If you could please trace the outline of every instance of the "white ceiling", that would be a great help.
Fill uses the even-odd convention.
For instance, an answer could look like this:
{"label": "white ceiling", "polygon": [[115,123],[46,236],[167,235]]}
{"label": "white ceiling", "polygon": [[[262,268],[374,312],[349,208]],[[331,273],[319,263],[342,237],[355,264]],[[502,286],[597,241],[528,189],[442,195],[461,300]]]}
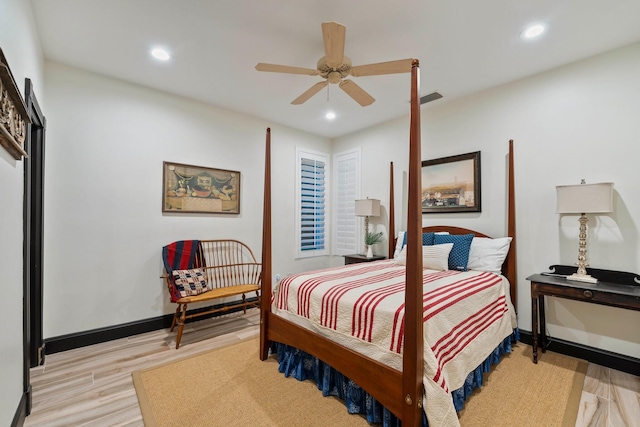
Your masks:
{"label": "white ceiling", "polygon": [[[302,105],[294,106],[289,103],[322,77],[258,72],[253,68],[259,62],[314,68],[318,59],[324,55],[321,27],[323,21],[337,21],[347,27],[345,53],[357,65],[408,58],[420,59],[421,96],[438,90],[444,97],[431,105],[445,102],[640,40],[640,0],[325,0],[31,0],[42,45],[47,59],[204,102],[331,138],[340,136],[409,113],[410,74],[361,77],[352,79],[376,99],[374,104],[362,108],[335,85],[331,85]],[[518,35],[527,25],[543,21],[549,29],[538,41],[524,41]],[[171,51],[173,60],[162,64],[148,55],[150,47],[162,45]],[[338,117],[330,122],[323,118],[328,109],[334,111]]]}

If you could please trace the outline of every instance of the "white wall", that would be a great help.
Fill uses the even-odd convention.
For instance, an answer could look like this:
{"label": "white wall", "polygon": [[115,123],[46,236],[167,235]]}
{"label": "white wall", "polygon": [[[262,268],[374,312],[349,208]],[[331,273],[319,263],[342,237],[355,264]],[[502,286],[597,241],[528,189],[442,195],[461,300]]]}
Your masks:
{"label": "white wall", "polygon": [[[184,239],[235,238],[248,244],[260,260],[261,250],[265,141],[266,127],[272,127],[274,272],[284,274],[326,265],[326,258],[294,261],[293,227],[295,146],[331,151],[329,140],[211,106],[47,61],[46,78],[48,108],[46,168],[45,172],[44,337],[48,338],[155,317],[174,312],[164,282],[158,277],[162,274],[161,247],[171,242]],[[162,161],[167,161],[241,171],[240,214],[162,214]]]}
{"label": "white wall", "polygon": [[[422,159],[429,159],[481,150],[482,179],[482,213],[424,215],[424,225],[443,223],[472,228],[497,237],[506,234],[506,175],[508,140],[514,138],[516,180],[519,327],[531,331],[530,284],[525,278],[554,264],[573,265],[577,259],[578,222],[575,216],[560,216],[555,213],[555,185],[578,184],[583,177],[588,183],[615,182],[614,214],[590,217],[588,257],[593,267],[640,273],[640,189],[637,165],[640,154],[640,128],[638,99],[640,95],[640,43],[620,49],[525,79],[463,99],[422,108]],[[640,358],[640,328],[625,325],[640,325],[640,313],[560,299],[547,298],[547,328],[551,336]],[[396,162],[396,231],[406,225],[406,204],[406,175],[408,155],[408,116],[336,140],[333,147],[338,151],[354,146],[363,146],[363,193],[388,200],[387,168],[389,159]]]}
{"label": "white wall", "polygon": [[[0,268],[2,272],[0,285],[3,295],[12,297],[11,302],[5,302],[0,313],[0,324],[4,325],[2,338],[0,342],[0,389],[3,397],[0,401],[0,425],[10,425],[18,407],[23,389],[23,352],[22,348],[23,332],[23,317],[21,300],[23,293],[23,174],[23,162],[15,160],[4,148],[0,147],[0,181],[2,185],[2,198],[0,202]],[[8,62],[20,91],[24,96],[24,79],[28,77],[33,81],[37,96],[42,94],[42,53],[35,33],[30,3],[22,0],[3,0],[0,4],[0,46]]]}

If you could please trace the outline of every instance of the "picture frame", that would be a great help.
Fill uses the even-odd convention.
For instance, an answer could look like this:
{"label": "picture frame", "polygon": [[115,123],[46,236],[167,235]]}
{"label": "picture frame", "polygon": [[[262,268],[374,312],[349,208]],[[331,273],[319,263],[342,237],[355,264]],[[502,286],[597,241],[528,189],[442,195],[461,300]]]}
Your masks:
{"label": "picture frame", "polygon": [[422,214],[439,213],[466,212],[481,212],[481,158],[480,151],[422,161]]}
{"label": "picture frame", "polygon": [[212,168],[165,161],[163,163],[162,212],[191,213],[240,214],[240,191],[241,175],[239,171]]}

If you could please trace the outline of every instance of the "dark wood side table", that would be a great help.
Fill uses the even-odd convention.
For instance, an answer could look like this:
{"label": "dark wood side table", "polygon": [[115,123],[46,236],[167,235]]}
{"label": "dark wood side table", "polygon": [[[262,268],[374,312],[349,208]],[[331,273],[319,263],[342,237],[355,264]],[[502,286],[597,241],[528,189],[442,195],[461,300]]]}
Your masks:
{"label": "dark wood side table", "polygon": [[386,259],[386,257],[384,256],[374,256],[370,258],[369,258],[365,255],[357,254],[354,254],[350,255],[346,255],[344,256],[345,260],[345,265],[347,265],[357,263],[377,261]]}
{"label": "dark wood side table", "polygon": [[[636,274],[609,270],[587,269],[587,273],[599,280],[596,284],[585,282],[567,280],[565,276],[573,274],[577,271],[577,267],[555,265],[550,267],[553,273],[534,274],[526,278],[531,282],[532,314],[533,362],[537,364],[538,354],[538,346],[545,353],[547,344],[544,296],[551,296],[634,310],[640,311],[640,276]],[[540,331],[540,337],[538,333],[538,327]]]}

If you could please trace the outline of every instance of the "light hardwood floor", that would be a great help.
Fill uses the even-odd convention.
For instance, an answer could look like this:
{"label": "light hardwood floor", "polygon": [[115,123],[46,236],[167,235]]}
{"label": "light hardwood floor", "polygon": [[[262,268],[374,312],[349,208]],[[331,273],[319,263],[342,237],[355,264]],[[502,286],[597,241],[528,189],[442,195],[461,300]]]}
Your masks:
{"label": "light hardwood floor", "polygon": [[[245,315],[240,312],[191,323],[186,325],[180,349],[175,351],[175,334],[166,329],[46,356],[45,365],[31,369],[31,381],[33,389],[32,414],[26,418],[25,426],[92,426],[142,426],[143,422],[131,376],[131,372],[227,345],[259,335],[259,311],[253,308]],[[640,426],[640,378],[598,366],[590,364],[584,386],[576,427],[633,427]]]}
{"label": "light hardwood floor", "polygon": [[583,388],[578,416],[575,427],[620,427],[624,426],[635,427],[640,426],[640,377],[635,376],[612,369],[593,364],[589,364]]}

